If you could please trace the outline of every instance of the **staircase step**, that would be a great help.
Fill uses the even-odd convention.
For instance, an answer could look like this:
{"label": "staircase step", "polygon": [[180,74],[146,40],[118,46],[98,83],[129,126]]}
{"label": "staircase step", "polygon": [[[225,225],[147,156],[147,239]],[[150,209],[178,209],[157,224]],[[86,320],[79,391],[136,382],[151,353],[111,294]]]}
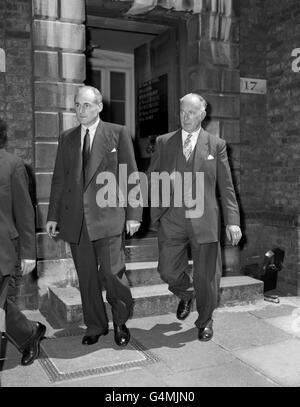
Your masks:
{"label": "staircase step", "polygon": [[[154,315],[161,315],[176,311],[178,302],[178,298],[168,291],[167,284],[155,284],[147,286],[133,287],[131,289],[135,304],[133,314],[133,318],[144,317]],[[83,323],[82,311],[80,294],[78,289],[74,287],[59,288],[57,287],[49,287],[49,307],[48,312],[52,314],[61,328],[73,324]],[[233,277],[222,277],[219,296],[219,306],[230,306],[254,302],[263,298],[263,282],[247,276],[235,276]],[[108,303],[107,305],[105,292],[103,292],[103,297],[107,307],[108,316],[111,321],[111,311]],[[195,300],[192,307],[195,311]]]}
{"label": "staircase step", "polygon": [[130,286],[133,287],[137,286],[150,285],[161,284],[163,283],[157,270],[158,261],[154,261],[152,262],[138,262],[126,263],[126,269],[125,273],[128,280]]}
{"label": "staircase step", "polygon": [[145,237],[147,238],[136,239],[134,238],[125,240],[125,259],[126,263],[133,262],[152,261],[156,261],[158,258],[158,245],[156,237]]}
{"label": "staircase step", "polygon": [[[157,260],[152,262],[138,262],[126,263],[126,269],[125,273],[131,287],[141,286],[146,285],[150,285],[161,284],[163,283],[157,270],[158,264]],[[192,266],[193,262],[189,261],[190,272],[192,270]]]}

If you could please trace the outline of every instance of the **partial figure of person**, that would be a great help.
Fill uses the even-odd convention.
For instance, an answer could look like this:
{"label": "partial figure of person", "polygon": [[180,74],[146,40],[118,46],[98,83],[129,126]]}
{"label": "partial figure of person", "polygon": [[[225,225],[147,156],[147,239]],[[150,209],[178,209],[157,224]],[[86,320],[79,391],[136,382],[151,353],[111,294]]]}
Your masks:
{"label": "partial figure of person", "polygon": [[28,188],[28,176],[24,165],[21,159],[5,150],[7,139],[7,127],[5,122],[0,119],[0,330],[3,337],[7,337],[17,348],[22,354],[21,365],[31,365],[40,354],[40,343],[46,333],[46,327],[42,323],[28,320],[13,301],[16,295],[16,272],[19,264],[23,275],[29,274],[35,267],[36,263],[35,230],[35,221],[34,212]]}
{"label": "partial figure of person", "polygon": [[[157,137],[155,149],[148,171],[151,182],[151,195],[160,200],[158,205],[151,204],[151,218],[154,228],[158,229],[159,260],[158,269],[162,279],[168,284],[170,291],[180,298],[176,317],[182,321],[188,316],[191,310],[193,298],[195,298],[198,316],[195,324],[198,329],[198,337],[200,341],[209,341],[213,335],[213,312],[217,305],[218,291],[222,269],[220,251],[220,224],[216,190],[218,186],[226,228],[226,234],[232,245],[237,245],[241,237],[239,210],[233,185],[226,149],[226,142],[202,129],[202,122],[206,115],[207,101],[200,95],[191,92],[180,99],[180,115],[181,129],[174,132]],[[170,189],[162,188],[161,182],[155,184],[152,177],[156,174],[157,178],[166,173],[170,176]],[[189,272],[188,255],[188,247],[190,247],[193,263],[193,275]],[[166,204],[162,201],[167,198]]]}
{"label": "partial figure of person", "polygon": [[[123,126],[102,121],[99,116],[103,108],[102,96],[99,90],[90,86],[81,86],[75,96],[75,111],[80,125],[65,132],[60,136],[52,182],[48,215],[46,227],[48,235],[52,238],[57,236],[70,244],[71,251],[78,276],[86,331],[81,344],[90,345],[96,343],[100,336],[108,334],[108,320],[102,294],[103,285],[106,290],[107,302],[111,304],[115,342],[120,346],[126,346],[130,339],[130,332],[125,323],[132,314],[133,300],[125,273],[125,260],[124,247],[125,229],[131,236],[138,231],[142,217],[142,207],[131,207],[129,198],[124,205],[102,205],[99,201],[99,177],[108,173],[119,183],[119,167],[122,163],[129,174],[137,170],[131,138]],[[134,185],[128,187],[128,194]]]}

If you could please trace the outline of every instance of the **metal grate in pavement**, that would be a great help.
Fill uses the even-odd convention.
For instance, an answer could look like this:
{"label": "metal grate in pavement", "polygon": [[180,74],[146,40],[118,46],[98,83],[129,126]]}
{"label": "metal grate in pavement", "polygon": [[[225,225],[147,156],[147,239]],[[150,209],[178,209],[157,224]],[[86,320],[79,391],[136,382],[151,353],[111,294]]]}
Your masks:
{"label": "metal grate in pavement", "polygon": [[121,349],[116,346],[112,345],[112,338],[102,337],[100,344],[94,345],[87,347],[81,345],[81,336],[78,336],[78,330],[70,330],[60,334],[58,333],[56,337],[51,337],[41,342],[41,348],[39,362],[46,373],[51,382],[58,382],[97,375],[99,376],[113,374],[126,370],[130,370],[161,361],[158,357],[144,347],[139,341],[132,337],[129,343],[126,347]]}

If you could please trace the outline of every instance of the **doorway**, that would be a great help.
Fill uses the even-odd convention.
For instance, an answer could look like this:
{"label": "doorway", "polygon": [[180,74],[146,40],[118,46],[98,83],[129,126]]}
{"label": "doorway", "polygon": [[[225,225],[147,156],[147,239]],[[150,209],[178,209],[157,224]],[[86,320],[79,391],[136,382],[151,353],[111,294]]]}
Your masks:
{"label": "doorway", "polygon": [[108,121],[125,126],[130,133],[134,142],[138,167],[140,171],[145,171],[149,165],[156,137],[159,135],[176,129],[179,123],[178,112],[179,65],[178,60],[176,28],[165,25],[124,19],[88,15],[87,22],[88,45],[87,62],[87,77],[85,83],[99,88],[103,95],[104,107],[101,117],[104,121]]}

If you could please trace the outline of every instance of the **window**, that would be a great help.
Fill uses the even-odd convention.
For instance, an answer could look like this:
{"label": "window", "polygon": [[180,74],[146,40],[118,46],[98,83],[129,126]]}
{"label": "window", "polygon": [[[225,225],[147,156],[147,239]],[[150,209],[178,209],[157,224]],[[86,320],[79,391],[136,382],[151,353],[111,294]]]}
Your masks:
{"label": "window", "polygon": [[103,110],[100,117],[105,121],[107,121],[125,126],[134,138],[134,120],[135,116],[134,105],[134,84],[133,80],[134,70],[134,64],[133,55],[129,54],[125,54],[108,51],[94,50],[93,58],[89,58],[86,85],[91,85],[97,87],[101,92],[103,96]]}

